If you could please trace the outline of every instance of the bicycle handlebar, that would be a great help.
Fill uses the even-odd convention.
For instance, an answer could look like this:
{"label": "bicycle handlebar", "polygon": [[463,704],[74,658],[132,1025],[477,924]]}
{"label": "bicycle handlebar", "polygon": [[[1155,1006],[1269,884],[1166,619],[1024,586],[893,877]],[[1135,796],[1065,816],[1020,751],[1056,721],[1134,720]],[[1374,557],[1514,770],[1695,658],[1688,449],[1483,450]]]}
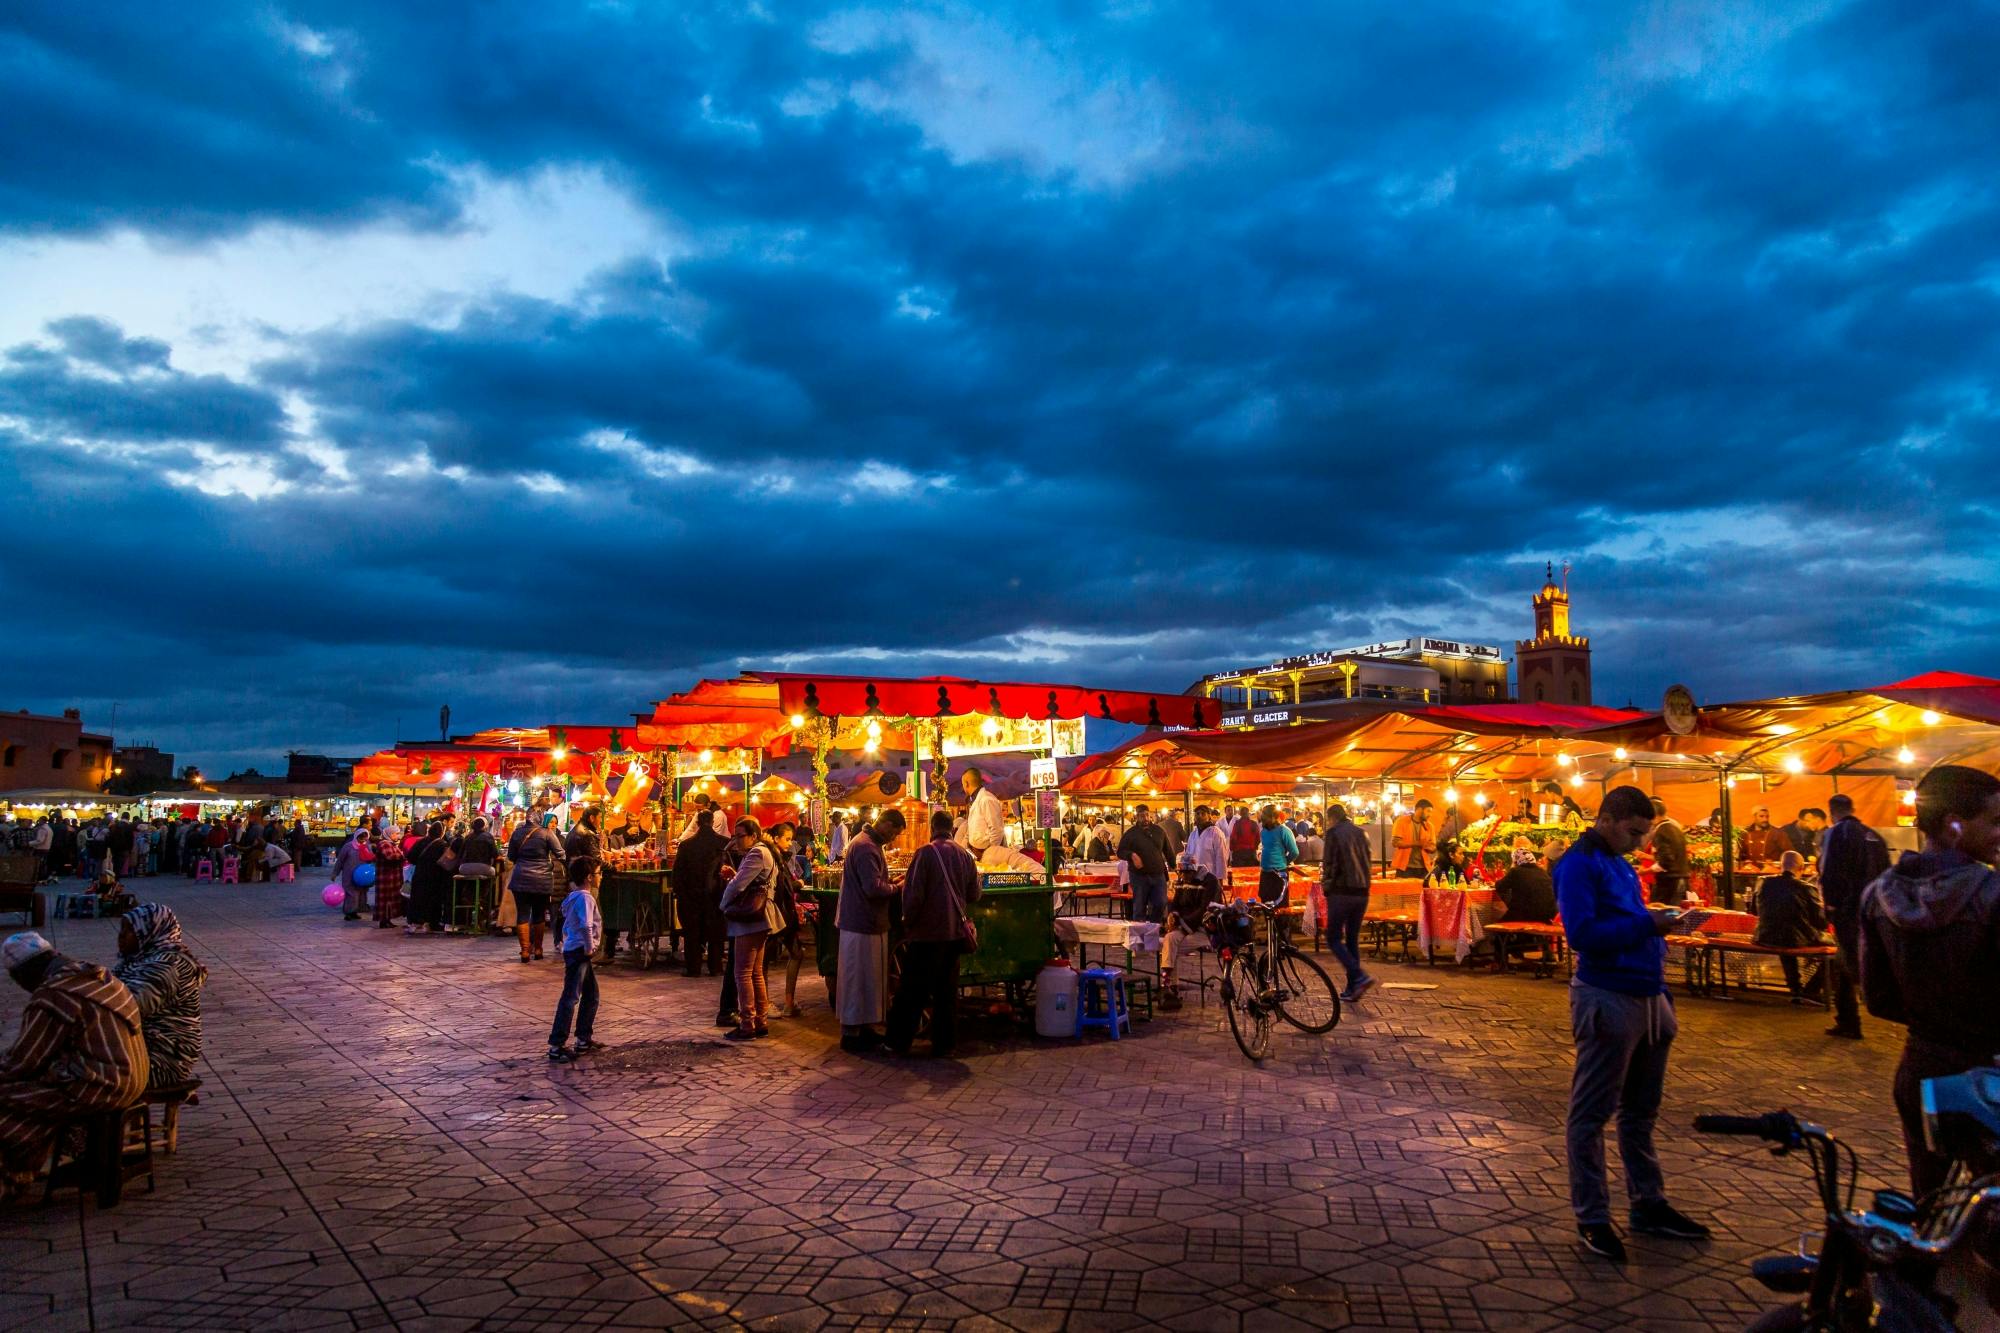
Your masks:
{"label": "bicycle handlebar", "polygon": [[1762,1138],[1768,1141],[1782,1144],[1794,1142],[1800,1133],[1799,1122],[1789,1112],[1777,1111],[1758,1116],[1715,1114],[1697,1115],[1693,1126],[1697,1132]]}

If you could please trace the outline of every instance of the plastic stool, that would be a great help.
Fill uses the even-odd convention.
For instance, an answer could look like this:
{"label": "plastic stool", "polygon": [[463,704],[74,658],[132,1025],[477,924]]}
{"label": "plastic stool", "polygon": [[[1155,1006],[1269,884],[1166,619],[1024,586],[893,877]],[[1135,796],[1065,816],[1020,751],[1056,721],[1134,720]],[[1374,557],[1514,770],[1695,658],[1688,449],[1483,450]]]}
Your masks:
{"label": "plastic stool", "polygon": [[222,864],[222,870],[219,883],[240,883],[239,872],[240,862],[238,857],[225,857]]}
{"label": "plastic stool", "polygon": [[453,876],[446,914],[447,927],[468,934],[480,934],[487,928],[489,903],[484,887],[493,881],[485,877],[471,876]]}
{"label": "plastic stool", "polygon": [[[1125,1034],[1131,1032],[1131,1017],[1122,968],[1090,967],[1080,973],[1076,1013],[1076,1036],[1080,1037],[1086,1028],[1099,1027],[1108,1029],[1114,1040],[1122,1039],[1121,1026]],[[1097,1012],[1093,1013],[1093,993],[1101,999]]]}
{"label": "plastic stool", "polygon": [[288,883],[295,881],[295,873],[294,866],[289,862],[278,867],[274,875],[274,882]]}
{"label": "plastic stool", "polygon": [[203,857],[196,864],[194,875],[194,882],[213,882],[215,875],[215,868],[213,863],[209,858]]}

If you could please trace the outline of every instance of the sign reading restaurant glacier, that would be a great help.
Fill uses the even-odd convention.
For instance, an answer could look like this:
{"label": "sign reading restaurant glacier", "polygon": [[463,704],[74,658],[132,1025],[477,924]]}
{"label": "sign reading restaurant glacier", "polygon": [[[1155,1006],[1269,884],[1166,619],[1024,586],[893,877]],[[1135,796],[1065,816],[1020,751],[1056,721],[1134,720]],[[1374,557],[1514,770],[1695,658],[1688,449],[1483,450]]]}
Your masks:
{"label": "sign reading restaurant glacier", "polygon": [[1280,660],[1262,668],[1216,672],[1203,677],[1203,681],[1215,681],[1257,675],[1324,668],[1344,658],[1363,657],[1415,659],[1427,656],[1437,656],[1496,661],[1502,660],[1502,650],[1495,646],[1471,644],[1431,637],[1413,637],[1402,640],[1380,642],[1364,646],[1317,652]]}

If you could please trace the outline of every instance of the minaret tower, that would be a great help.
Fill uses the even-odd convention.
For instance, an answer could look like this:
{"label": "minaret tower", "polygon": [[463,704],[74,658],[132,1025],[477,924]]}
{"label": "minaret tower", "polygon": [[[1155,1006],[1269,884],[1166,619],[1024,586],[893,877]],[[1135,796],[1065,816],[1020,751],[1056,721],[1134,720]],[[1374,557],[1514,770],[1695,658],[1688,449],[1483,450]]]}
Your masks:
{"label": "minaret tower", "polygon": [[1551,564],[1546,567],[1546,583],[1533,600],[1535,638],[1516,642],[1516,697],[1522,701],[1586,705],[1592,703],[1590,639],[1570,633],[1570,602],[1567,586],[1569,567],[1566,563],[1560,586]]}

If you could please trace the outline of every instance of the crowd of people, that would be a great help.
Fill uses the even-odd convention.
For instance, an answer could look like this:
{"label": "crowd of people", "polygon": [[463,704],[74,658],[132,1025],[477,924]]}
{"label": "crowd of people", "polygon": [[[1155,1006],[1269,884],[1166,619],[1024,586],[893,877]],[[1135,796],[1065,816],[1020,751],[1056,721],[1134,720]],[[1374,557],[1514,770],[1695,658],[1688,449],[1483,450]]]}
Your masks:
{"label": "crowd of people", "polygon": [[102,814],[83,821],[57,814],[18,819],[3,832],[8,848],[35,854],[37,881],[46,882],[72,876],[93,882],[159,875],[191,874],[204,857],[211,859],[213,872],[219,874],[223,857],[237,858],[239,878],[247,882],[268,879],[282,866],[307,860],[314,843],[302,819],[288,825],[274,815],[256,810],[246,814],[200,819],[151,819],[142,815]]}
{"label": "crowd of people", "polygon": [[64,954],[36,931],[16,933],[0,944],[0,963],[29,996],[15,1043],[0,1060],[0,1198],[22,1197],[49,1159],[60,1125],[89,1113],[121,1111],[136,1104],[150,1090],[183,1087],[193,1080],[202,1045],[201,1004],[208,973],[186,944],[179,921],[169,906],[151,902],[137,905],[120,917],[116,960],[110,968]]}
{"label": "crowd of people", "polygon": [[[1940,765],[1917,784],[1915,816],[1923,847],[1892,866],[1887,846],[1841,795],[1779,827],[1760,806],[1743,830],[1745,854],[1776,866],[1755,892],[1758,942],[1790,948],[1835,937],[1834,956],[1815,974],[1784,958],[1788,986],[1803,1001],[1833,990],[1836,1035],[1859,1036],[1860,1008],[1910,1029],[1893,1089],[1918,1193],[1937,1188],[1947,1168],[1922,1137],[1920,1082],[1993,1062],[2000,1044],[2000,779],[1973,769]],[[1560,922],[1576,961],[1569,993],[1576,1058],[1566,1130],[1572,1208],[1584,1246],[1614,1260],[1625,1254],[1611,1215],[1603,1136],[1615,1121],[1633,1231],[1696,1240],[1708,1230],[1671,1205],[1653,1134],[1678,1025],[1665,976],[1665,941],[1682,919],[1687,886],[1686,831],[1641,789],[1613,788],[1572,841],[1517,838],[1495,892],[1499,921]],[[171,910],[149,902],[124,913],[112,970],[65,957],[32,931],[5,941],[7,971],[34,995],[17,1045],[0,1064],[0,1159],[12,1188],[46,1155],[55,1119],[78,1110],[127,1105],[148,1085],[187,1079],[200,1049],[200,994],[207,973],[187,950]],[[639,832],[604,833],[600,811],[585,808],[566,830],[553,810],[517,812],[496,829],[484,819],[396,822],[384,811],[360,823],[332,859],[346,919],[439,934],[454,875],[493,879],[512,900],[521,962],[541,960],[550,931],[564,970],[547,1052],[559,1064],[598,1049],[596,959],[607,934],[595,892],[606,852]],[[830,997],[845,1051],[910,1054],[925,1022],[933,1056],[954,1050],[958,960],[978,946],[972,919],[988,850],[968,847],[968,820],[939,810],[902,875],[891,874],[888,850],[905,839],[905,816],[892,807],[870,820],[838,824],[837,969]],[[1307,814],[1200,804],[1190,825],[1140,804],[1124,830],[1078,822],[1060,831],[1058,855],[1127,863],[1135,919],[1189,918],[1226,893],[1232,868],[1256,866],[1263,900],[1282,901],[1293,865],[1319,866],[1316,912],[1354,1003],[1375,984],[1359,954],[1377,855],[1366,833],[1339,803]],[[719,979],[717,1022],[735,1042],[767,1037],[772,1017],[798,1015],[796,977],[810,940],[808,834],[790,824],[730,823],[704,799],[680,828],[670,874],[687,974]],[[256,817],[161,828],[117,819],[73,839],[79,857],[104,857],[113,868],[186,864],[189,853],[256,850],[302,835]],[[1451,861],[1422,801],[1399,817],[1392,839],[1392,873],[1433,881]],[[59,856],[53,824],[27,825],[29,845]],[[891,991],[891,917],[901,917],[901,980]],[[781,957],[787,963],[784,999],[773,1004],[768,976]],[[1649,890],[1633,862],[1644,848],[1655,870]]]}

